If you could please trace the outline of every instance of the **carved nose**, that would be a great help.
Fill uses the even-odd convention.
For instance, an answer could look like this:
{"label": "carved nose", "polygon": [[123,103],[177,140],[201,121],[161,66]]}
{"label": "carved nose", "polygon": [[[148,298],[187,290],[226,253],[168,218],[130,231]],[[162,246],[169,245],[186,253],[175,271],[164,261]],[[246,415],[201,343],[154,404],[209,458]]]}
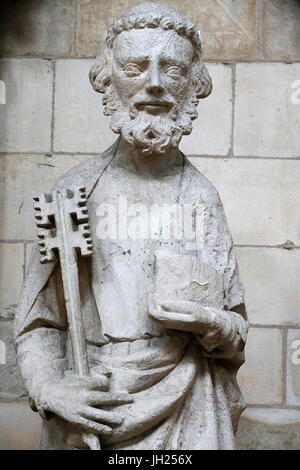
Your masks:
{"label": "carved nose", "polygon": [[150,84],[146,86],[146,91],[150,94],[157,96],[163,93],[163,87],[159,84]]}
{"label": "carved nose", "polygon": [[155,96],[161,95],[164,90],[164,89],[161,83],[159,70],[156,67],[152,69],[150,76],[149,82],[146,87],[146,91],[150,94],[151,94]]}

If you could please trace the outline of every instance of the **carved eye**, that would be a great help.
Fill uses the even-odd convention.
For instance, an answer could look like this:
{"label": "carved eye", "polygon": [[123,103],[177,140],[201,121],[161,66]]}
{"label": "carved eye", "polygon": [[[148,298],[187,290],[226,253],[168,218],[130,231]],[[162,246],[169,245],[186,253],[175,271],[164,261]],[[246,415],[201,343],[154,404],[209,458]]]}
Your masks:
{"label": "carved eye", "polygon": [[184,76],[184,73],[182,69],[178,66],[170,66],[166,71],[167,74],[172,78],[177,79],[175,78],[180,78]]}
{"label": "carved eye", "polygon": [[130,77],[135,77],[139,75],[143,72],[141,68],[136,64],[132,63],[128,63],[124,68],[124,70],[127,76]]}

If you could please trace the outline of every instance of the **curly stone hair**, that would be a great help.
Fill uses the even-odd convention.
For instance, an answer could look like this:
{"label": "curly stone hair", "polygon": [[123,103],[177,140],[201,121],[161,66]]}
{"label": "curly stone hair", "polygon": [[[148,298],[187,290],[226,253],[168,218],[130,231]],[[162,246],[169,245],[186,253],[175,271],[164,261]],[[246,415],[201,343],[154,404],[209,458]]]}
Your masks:
{"label": "curly stone hair", "polygon": [[[129,31],[133,29],[154,28],[160,28],[164,30],[174,30],[178,35],[183,36],[190,40],[194,49],[194,56],[191,74],[192,82],[194,89],[194,96],[198,99],[206,98],[212,92],[212,81],[207,69],[203,63],[201,56],[201,41],[199,32],[192,23],[185,19],[185,17],[177,11],[167,6],[156,3],[145,3],[129,10],[113,23],[107,30],[104,45],[97,56],[96,61],[90,69],[89,78],[92,85],[95,91],[101,93],[106,94],[111,83],[111,51],[115,39],[122,31]],[[105,114],[111,114],[111,110],[107,109]],[[103,104],[106,105],[104,98]]]}

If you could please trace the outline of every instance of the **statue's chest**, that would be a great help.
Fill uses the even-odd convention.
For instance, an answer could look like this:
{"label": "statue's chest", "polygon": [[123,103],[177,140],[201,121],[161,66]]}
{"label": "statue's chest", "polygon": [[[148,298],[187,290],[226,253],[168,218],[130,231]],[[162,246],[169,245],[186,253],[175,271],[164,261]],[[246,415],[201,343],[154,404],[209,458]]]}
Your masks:
{"label": "statue's chest", "polygon": [[180,204],[180,175],[158,179],[144,179],[133,174],[108,173],[100,179],[89,200],[89,210],[92,221],[94,235],[101,240],[119,241],[124,240],[130,241],[145,240],[168,240],[175,236],[180,222],[179,212],[183,212]]}
{"label": "statue's chest", "polygon": [[176,179],[165,181],[145,181],[131,176],[120,178],[111,174],[101,178],[89,199],[90,224],[93,237],[94,252],[92,267],[92,278],[94,295],[105,333],[117,338],[140,338],[146,335],[156,336],[161,334],[161,327],[148,318],[147,311],[147,305],[148,293],[154,288],[155,280],[155,262],[157,254],[162,250],[175,254],[179,254],[182,240],[176,237],[177,219],[175,215],[178,205],[180,180]]}
{"label": "statue's chest", "polygon": [[181,186],[181,174],[156,178],[145,178],[139,175],[133,173],[112,171],[107,170],[101,178],[93,192],[92,198],[95,203],[100,204],[104,202],[116,205],[119,201],[120,197],[127,200],[128,204],[141,204],[148,205],[155,204],[162,205],[167,203],[172,204],[178,202]]}

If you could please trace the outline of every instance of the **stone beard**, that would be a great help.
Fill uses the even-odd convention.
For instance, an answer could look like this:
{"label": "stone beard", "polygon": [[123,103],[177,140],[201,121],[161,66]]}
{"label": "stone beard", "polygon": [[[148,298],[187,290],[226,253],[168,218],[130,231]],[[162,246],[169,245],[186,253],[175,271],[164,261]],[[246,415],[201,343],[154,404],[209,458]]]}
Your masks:
{"label": "stone beard", "polygon": [[137,108],[135,104],[131,105],[128,111],[122,111],[120,103],[113,85],[111,85],[105,95],[104,100],[114,105],[115,110],[112,112],[111,125],[112,130],[117,134],[121,134],[125,141],[134,148],[141,148],[144,155],[150,155],[153,153],[164,154],[178,147],[183,135],[187,135],[191,133],[192,129],[192,120],[198,116],[196,109],[199,100],[195,96],[189,97],[181,110],[177,108],[176,103],[172,103],[173,107],[172,111],[163,115],[152,115],[144,111]]}
{"label": "stone beard", "polygon": [[[198,30],[178,12],[169,7],[154,3],[145,3],[131,9],[114,22],[107,32],[105,43],[90,71],[90,81],[95,91],[103,94],[104,114],[111,117],[111,129],[120,136],[114,145],[99,155],[82,163],[61,177],[53,190],[56,198],[42,197],[43,207],[51,205],[51,220],[37,213],[44,226],[55,220],[65,221],[63,206],[73,216],[72,223],[65,223],[64,244],[48,229],[49,245],[65,252],[80,246],[85,233],[85,244],[92,243],[85,231],[90,231],[95,253],[89,258],[59,256],[60,263],[40,264],[40,253],[47,251],[40,239],[35,242],[14,325],[17,358],[32,409],[44,418],[41,449],[87,449],[88,443],[83,437],[83,431],[99,438],[103,449],[141,450],[146,449],[234,449],[234,435],[244,404],[236,379],[237,371],[243,363],[248,326],[243,287],[240,280],[230,232],[219,195],[213,185],[194,167],[178,148],[182,135],[190,134],[198,100],[208,96],[212,89],[211,79],[201,59],[201,44]],[[69,319],[70,302],[66,302],[64,268],[68,266],[78,273],[76,298],[82,318],[82,342],[85,346],[89,375],[77,374],[76,362]],[[97,226],[107,207],[121,215],[117,235],[100,238]],[[199,243],[192,248],[188,237],[179,237],[180,221],[185,220],[192,229],[200,227]],[[170,229],[168,212],[160,212],[161,207],[172,208],[183,217],[172,218],[174,236],[167,236],[154,220],[166,221],[165,228]],[[74,227],[77,212],[83,217],[82,203],[90,218],[89,225]],[[151,236],[131,236],[131,227],[145,229],[147,219]],[[75,212],[71,199],[80,193]]]}

